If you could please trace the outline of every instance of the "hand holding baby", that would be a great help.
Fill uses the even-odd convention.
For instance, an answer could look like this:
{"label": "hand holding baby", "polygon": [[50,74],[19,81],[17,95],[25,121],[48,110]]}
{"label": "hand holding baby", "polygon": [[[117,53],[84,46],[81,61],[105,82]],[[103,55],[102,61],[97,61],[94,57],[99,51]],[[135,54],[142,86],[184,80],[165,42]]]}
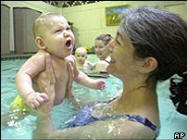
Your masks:
{"label": "hand holding baby", "polygon": [[29,93],[26,97],[25,103],[29,106],[34,109],[38,108],[38,107],[49,100],[49,98],[47,94],[46,93],[32,92],[33,93]]}

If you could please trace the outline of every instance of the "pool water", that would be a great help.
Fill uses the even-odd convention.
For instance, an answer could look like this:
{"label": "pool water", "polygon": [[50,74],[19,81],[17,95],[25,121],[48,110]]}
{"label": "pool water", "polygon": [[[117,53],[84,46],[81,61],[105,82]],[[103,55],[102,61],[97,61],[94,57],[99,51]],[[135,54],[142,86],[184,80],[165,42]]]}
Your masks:
{"label": "pool water", "polygon": [[[169,98],[170,93],[168,88],[169,86],[169,80],[158,84],[157,88],[159,105],[160,116],[161,126],[161,130],[158,139],[174,139],[174,132],[184,132],[187,134],[187,116],[181,114],[176,111],[174,106]],[[17,92],[15,86],[15,76],[17,72],[26,60],[27,59],[17,59],[11,60],[1,61],[1,115],[9,110],[9,105],[16,96]],[[105,100],[113,96],[116,92],[122,88],[122,81],[111,75],[107,78],[103,78],[106,82],[107,85],[105,90],[101,91],[99,90],[95,90],[84,87],[75,82],[73,84],[73,88],[75,96],[79,101],[79,99],[87,101],[91,101],[96,99],[99,100]],[[32,132],[35,128],[35,124],[36,116],[28,115],[22,120],[11,126],[1,130],[1,139],[32,139]],[[54,107],[52,118],[54,125],[57,129],[66,127],[67,123],[73,119],[79,108],[74,107],[69,101],[65,99],[62,104],[58,105],[59,106]],[[89,55],[88,58],[91,62],[95,62],[99,59],[94,55]],[[187,135],[185,138],[187,139]]]}

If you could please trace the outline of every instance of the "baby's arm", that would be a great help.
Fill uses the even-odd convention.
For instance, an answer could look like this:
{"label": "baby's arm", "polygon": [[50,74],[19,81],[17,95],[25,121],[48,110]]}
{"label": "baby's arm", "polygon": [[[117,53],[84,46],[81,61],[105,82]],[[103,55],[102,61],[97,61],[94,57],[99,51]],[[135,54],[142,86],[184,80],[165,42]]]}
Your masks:
{"label": "baby's arm", "polygon": [[76,62],[74,56],[70,56],[66,58],[66,59],[70,65],[69,66],[69,73],[71,78],[72,76],[74,80],[82,85],[83,85],[89,88],[98,89],[103,90],[105,87],[105,81],[103,80],[97,79],[97,80],[89,78],[85,73],[79,70],[78,69],[76,65]]}
{"label": "baby's arm", "polygon": [[44,70],[45,66],[44,59],[45,61],[45,56],[42,54],[38,53],[33,56],[23,65],[19,71],[16,76],[16,86],[19,93],[22,98],[23,98],[24,102],[32,108],[35,108],[39,106],[46,100],[48,100],[48,96],[44,93],[41,93],[35,92],[33,88],[32,87],[32,80],[37,74],[43,70]]}
{"label": "baby's arm", "polygon": [[105,81],[104,80],[96,79],[98,80],[90,78],[86,75],[86,74],[81,71],[79,71],[78,77],[74,80],[79,83],[80,83],[80,84],[85,86],[89,88],[98,89],[102,90],[105,89]]}

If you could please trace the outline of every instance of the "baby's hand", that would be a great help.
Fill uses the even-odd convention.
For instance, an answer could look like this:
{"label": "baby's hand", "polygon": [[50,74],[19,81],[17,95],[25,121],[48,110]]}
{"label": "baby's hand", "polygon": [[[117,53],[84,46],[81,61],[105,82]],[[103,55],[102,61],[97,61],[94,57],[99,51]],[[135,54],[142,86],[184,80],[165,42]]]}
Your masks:
{"label": "baby's hand", "polygon": [[104,90],[106,86],[106,85],[105,81],[101,80],[98,80],[97,83],[97,89]]}
{"label": "baby's hand", "polygon": [[48,95],[44,93],[33,92],[31,93],[28,95],[27,94],[26,100],[27,101],[25,101],[27,105],[28,105],[32,108],[35,109],[42,105],[43,103],[49,101],[49,99]]}

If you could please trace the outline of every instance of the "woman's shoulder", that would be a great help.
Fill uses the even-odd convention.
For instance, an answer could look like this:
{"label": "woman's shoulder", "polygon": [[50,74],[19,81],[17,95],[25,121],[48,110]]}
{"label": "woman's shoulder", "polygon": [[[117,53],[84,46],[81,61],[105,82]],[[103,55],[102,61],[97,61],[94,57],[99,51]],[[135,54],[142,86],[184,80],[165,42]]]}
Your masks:
{"label": "woman's shoulder", "polygon": [[111,61],[111,57],[109,55],[105,60],[106,62],[110,62]]}
{"label": "woman's shoulder", "polygon": [[103,60],[98,61],[95,65],[95,67],[96,71],[100,71],[105,72],[107,67],[108,67],[109,64],[105,61]]}
{"label": "woman's shoulder", "polygon": [[[108,119],[104,121],[98,121],[89,125],[95,128],[97,128],[97,130],[100,134],[99,136],[98,134],[98,138],[101,138],[103,134],[103,137],[114,139],[154,139],[156,136],[155,132],[153,131],[149,128],[145,126],[140,123],[133,121],[131,121],[125,118],[120,118],[116,119]],[[95,133],[96,134],[95,136],[97,137],[97,134]],[[101,126],[103,127],[100,127]]]}
{"label": "woman's shoulder", "polygon": [[144,124],[139,123],[135,121],[133,121],[126,119],[119,119],[117,120],[116,121],[116,122],[119,126],[119,130],[122,130],[120,131],[125,133],[121,135],[123,136],[121,137],[126,138],[138,138],[143,139],[148,138],[152,139],[150,138],[155,138],[156,135],[155,132],[148,127],[143,125]]}

